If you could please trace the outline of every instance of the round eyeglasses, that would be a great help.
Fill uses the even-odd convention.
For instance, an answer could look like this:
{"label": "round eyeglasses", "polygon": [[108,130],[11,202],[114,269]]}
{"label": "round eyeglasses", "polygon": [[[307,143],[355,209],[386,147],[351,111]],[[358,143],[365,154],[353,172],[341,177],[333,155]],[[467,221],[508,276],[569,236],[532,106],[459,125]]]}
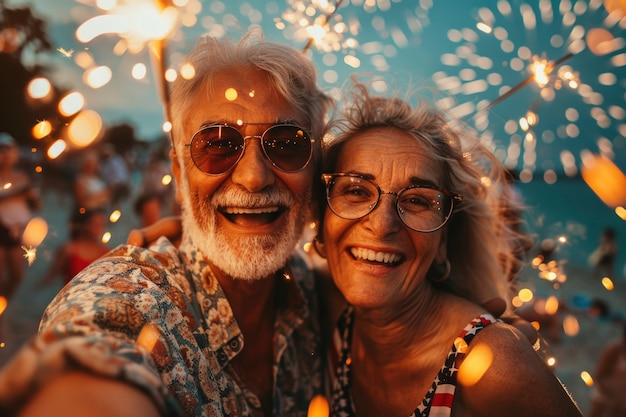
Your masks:
{"label": "round eyeglasses", "polygon": [[357,174],[341,173],[321,174],[326,186],[326,195],[328,207],[336,215],[344,219],[353,220],[359,219],[370,213],[378,206],[382,194],[389,194],[395,197],[396,207],[399,217],[406,226],[413,230],[420,232],[433,232],[444,226],[453,212],[454,202],[458,203],[462,202],[462,196],[445,190],[439,190],[429,185],[411,185],[396,192],[382,190],[376,183]]}
{"label": "round eyeglasses", "polygon": [[277,124],[270,127],[260,135],[245,136],[235,127],[224,124],[216,124],[203,127],[192,136],[190,143],[184,145],[190,148],[191,159],[198,169],[210,175],[218,175],[226,173],[234,167],[242,157],[245,149],[247,139],[256,138],[260,139],[264,155],[279,170],[290,173],[299,171],[306,167],[311,159],[313,151],[313,140],[303,128],[292,124]]}

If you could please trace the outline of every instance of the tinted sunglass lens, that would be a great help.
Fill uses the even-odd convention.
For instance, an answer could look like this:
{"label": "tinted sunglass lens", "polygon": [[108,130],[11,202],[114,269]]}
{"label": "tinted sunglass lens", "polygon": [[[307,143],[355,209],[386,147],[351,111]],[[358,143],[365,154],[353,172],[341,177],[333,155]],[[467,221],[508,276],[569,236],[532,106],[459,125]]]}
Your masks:
{"label": "tinted sunglass lens", "polygon": [[307,133],[300,127],[293,125],[278,125],[271,128],[264,134],[263,141],[263,146],[266,154],[273,164],[284,171],[290,172],[297,171],[305,167],[310,159],[312,151],[311,141]]}
{"label": "tinted sunglass lens", "polygon": [[215,175],[224,173],[233,167],[239,159],[242,153],[244,144],[244,140],[239,131],[234,128],[227,126],[211,126],[200,130],[194,136],[191,143],[191,156],[193,161],[199,169],[206,173]]}

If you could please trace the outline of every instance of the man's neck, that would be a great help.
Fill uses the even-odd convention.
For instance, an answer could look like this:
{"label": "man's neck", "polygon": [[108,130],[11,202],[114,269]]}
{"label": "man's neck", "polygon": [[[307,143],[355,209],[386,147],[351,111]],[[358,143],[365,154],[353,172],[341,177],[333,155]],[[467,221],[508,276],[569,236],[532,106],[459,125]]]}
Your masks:
{"label": "man's neck", "polygon": [[247,317],[259,319],[263,314],[273,313],[275,309],[273,304],[276,282],[274,274],[265,278],[252,280],[238,279],[232,278],[212,265],[212,271],[224,292],[235,315],[235,317],[241,326]]}

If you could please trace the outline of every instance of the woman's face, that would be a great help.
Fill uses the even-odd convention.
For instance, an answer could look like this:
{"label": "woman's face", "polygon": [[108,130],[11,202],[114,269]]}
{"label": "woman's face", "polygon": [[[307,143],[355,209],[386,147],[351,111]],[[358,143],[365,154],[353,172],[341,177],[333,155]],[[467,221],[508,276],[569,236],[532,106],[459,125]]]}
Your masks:
{"label": "woman's face", "polygon": [[[444,228],[428,233],[418,232],[406,227],[400,218],[396,208],[396,199],[394,195],[383,193],[377,207],[366,216],[355,220],[341,219],[326,206],[324,226],[324,235],[330,271],[336,284],[348,302],[356,306],[367,308],[393,308],[413,299],[425,281],[425,275],[433,262],[442,263],[446,257]],[[398,129],[390,127],[376,127],[357,134],[345,144],[339,156],[335,171],[366,175],[384,191],[396,192],[412,184],[430,184],[440,189],[444,189],[442,164],[432,160],[423,146],[412,136]],[[387,259],[388,262],[367,259]]]}

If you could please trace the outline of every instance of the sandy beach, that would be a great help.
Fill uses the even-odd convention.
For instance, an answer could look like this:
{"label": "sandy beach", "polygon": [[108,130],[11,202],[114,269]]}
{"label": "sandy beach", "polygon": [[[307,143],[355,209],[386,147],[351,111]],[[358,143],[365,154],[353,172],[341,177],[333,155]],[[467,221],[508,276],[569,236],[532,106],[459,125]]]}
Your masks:
{"label": "sandy beach", "polygon": [[[569,335],[559,328],[560,338],[559,343],[551,342],[542,346],[543,352],[546,356],[555,358],[554,371],[571,393],[584,413],[588,411],[591,388],[581,379],[581,372],[585,371],[593,376],[596,362],[607,342],[620,338],[621,329],[609,320],[590,316],[585,308],[591,299],[600,299],[607,303],[613,314],[621,314],[626,296],[626,281],[622,275],[613,278],[615,289],[609,291],[603,287],[599,280],[591,280],[591,269],[582,262],[574,263],[567,259],[558,258],[567,280],[557,288],[551,283],[539,278],[538,270],[530,266],[524,267],[520,274],[518,286],[531,289],[536,297],[557,296],[568,308],[560,314],[562,319],[567,317],[570,323],[574,318],[580,330]],[[67,210],[72,198],[61,190],[48,189],[43,193],[45,209],[36,215],[44,217],[49,225],[49,234],[38,250],[38,257],[28,270],[26,278],[15,297],[10,303],[1,318],[0,337],[0,367],[12,357],[21,344],[36,333],[39,320],[45,307],[60,288],[60,284],[41,286],[40,282],[58,245],[66,239]],[[133,216],[131,198],[122,205],[122,216],[117,223],[108,225],[112,234],[111,247],[124,241],[129,229],[138,225],[138,220]],[[621,265],[618,273],[622,274]]]}

